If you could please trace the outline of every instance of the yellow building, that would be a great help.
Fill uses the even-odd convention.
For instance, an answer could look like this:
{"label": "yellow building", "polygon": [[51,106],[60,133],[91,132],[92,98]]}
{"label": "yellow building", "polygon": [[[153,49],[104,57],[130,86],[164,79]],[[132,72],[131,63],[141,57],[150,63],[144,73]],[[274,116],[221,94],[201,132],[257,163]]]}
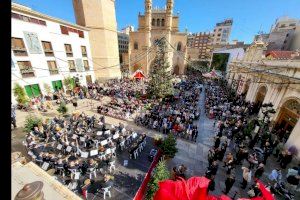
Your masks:
{"label": "yellow building", "polygon": [[266,103],[272,103],[276,113],[270,118],[274,128],[282,128],[287,131],[285,137],[287,138],[286,147],[295,146],[300,151],[300,99],[300,59],[299,52],[283,51],[277,51],[265,52],[267,45],[258,41],[247,49],[245,56],[242,60],[234,60],[229,64],[228,83],[239,94],[244,94],[247,101],[256,103],[259,105]]}
{"label": "yellow building", "polygon": [[115,10],[115,0],[73,0],[74,11],[76,18],[76,23],[79,25],[84,26],[90,29],[89,36],[92,55],[92,59],[94,64],[95,76],[100,79],[117,78],[121,77],[118,46],[117,26]]}
{"label": "yellow building", "polygon": [[154,46],[154,42],[164,37],[166,38],[168,47],[167,50],[168,60],[171,70],[177,75],[185,73],[186,57],[187,55],[186,50],[187,38],[187,34],[179,32],[178,27],[179,20],[179,16],[173,15],[174,0],[167,0],[166,8],[162,9],[152,9],[152,0],[145,0],[145,14],[143,15],[139,14],[138,19],[138,31],[130,32],[129,53],[130,59],[129,64],[131,73],[140,68],[144,73],[148,75],[150,71],[150,67],[155,57],[156,51]]}

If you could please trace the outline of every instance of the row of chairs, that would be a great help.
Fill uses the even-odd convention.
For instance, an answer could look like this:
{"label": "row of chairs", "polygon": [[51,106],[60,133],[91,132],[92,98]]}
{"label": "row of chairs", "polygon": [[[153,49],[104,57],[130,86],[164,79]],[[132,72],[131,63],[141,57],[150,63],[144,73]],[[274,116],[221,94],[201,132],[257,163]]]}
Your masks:
{"label": "row of chairs", "polygon": [[142,141],[144,142],[141,142],[136,150],[134,150],[133,154],[134,155],[130,154],[130,159],[132,159],[132,155],[134,159],[138,159],[137,158],[142,151],[142,149],[143,151],[146,145],[146,138]]}

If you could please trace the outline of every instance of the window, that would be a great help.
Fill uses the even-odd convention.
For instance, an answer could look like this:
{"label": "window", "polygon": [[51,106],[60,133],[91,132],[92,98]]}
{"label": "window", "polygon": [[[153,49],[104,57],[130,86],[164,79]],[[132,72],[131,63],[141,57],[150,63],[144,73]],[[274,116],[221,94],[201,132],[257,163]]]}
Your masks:
{"label": "window", "polygon": [[69,33],[68,32],[68,28],[64,26],[60,26],[61,30],[61,33],[64,34],[68,35]]}
{"label": "window", "polygon": [[32,85],[26,85],[25,88],[26,93],[29,98],[36,97],[40,96],[41,94],[40,87],[39,89],[39,84],[34,84]]}
{"label": "window", "polygon": [[12,18],[13,18],[24,21],[37,24],[46,26],[46,21],[40,20],[35,18],[29,17],[15,13],[13,13],[11,14]]}
{"label": "window", "polygon": [[165,26],[165,21],[166,20],[162,19],[161,24],[161,26]]}
{"label": "window", "polygon": [[89,71],[89,65],[88,60],[83,60],[85,71]]}
{"label": "window", "polygon": [[216,35],[218,36],[218,37],[222,35],[220,33]]}
{"label": "window", "polygon": [[157,26],[160,26],[160,19],[157,19]]}
{"label": "window", "polygon": [[67,57],[72,57],[73,55],[71,44],[65,44],[65,48]]}
{"label": "window", "polygon": [[27,56],[27,52],[25,46],[25,45],[22,38],[12,38],[12,39],[11,43],[12,41],[11,47],[13,51],[15,56]]}
{"label": "window", "polygon": [[21,74],[23,78],[33,77],[35,76],[34,71],[32,68],[31,63],[28,61],[18,61],[17,63],[19,67],[20,71]]}
{"label": "window", "polygon": [[51,42],[43,41],[42,40],[42,44],[45,54],[45,56],[54,56],[54,52],[53,51]]}
{"label": "window", "polygon": [[136,42],[134,42],[134,49],[137,50],[138,50],[138,43]]}
{"label": "window", "polygon": [[82,55],[83,57],[87,57],[87,55],[86,46],[81,46]]}
{"label": "window", "polygon": [[47,61],[48,66],[50,73],[50,75],[53,75],[58,74],[58,69],[55,61]]}
{"label": "window", "polygon": [[177,51],[181,51],[182,45],[180,41],[177,46]]}
{"label": "window", "polygon": [[69,68],[70,72],[76,72],[75,63],[73,60],[68,60]]}
{"label": "window", "polygon": [[290,24],[288,25],[290,26],[296,26],[296,23],[292,23]]}
{"label": "window", "polygon": [[222,31],[222,28],[219,28],[218,31]]}
{"label": "window", "polygon": [[152,26],[155,26],[155,19],[152,19]]}
{"label": "window", "polygon": [[286,24],[281,24],[279,28],[283,28],[286,27]]}

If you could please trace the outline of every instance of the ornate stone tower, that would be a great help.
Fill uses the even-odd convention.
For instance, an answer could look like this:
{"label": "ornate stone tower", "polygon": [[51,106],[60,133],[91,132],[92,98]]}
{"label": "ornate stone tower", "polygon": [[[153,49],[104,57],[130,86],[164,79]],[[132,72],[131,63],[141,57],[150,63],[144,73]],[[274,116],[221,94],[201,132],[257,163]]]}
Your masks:
{"label": "ornate stone tower", "polygon": [[117,26],[115,10],[115,0],[73,0],[73,5],[77,24],[86,27],[90,29],[89,34],[89,38],[94,66],[95,76],[100,79],[118,78],[121,77],[121,73],[120,68],[118,47]]}

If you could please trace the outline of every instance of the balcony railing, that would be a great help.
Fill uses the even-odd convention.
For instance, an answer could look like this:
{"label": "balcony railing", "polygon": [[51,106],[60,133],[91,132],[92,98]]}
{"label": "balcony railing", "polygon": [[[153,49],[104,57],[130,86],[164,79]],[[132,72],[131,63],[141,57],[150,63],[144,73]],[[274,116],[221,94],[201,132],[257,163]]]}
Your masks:
{"label": "balcony railing", "polygon": [[66,52],[67,57],[73,57],[73,52],[71,51],[67,51],[69,52]]}
{"label": "balcony railing", "polygon": [[23,78],[34,77],[35,76],[34,71],[33,69],[29,68],[27,69],[21,69],[20,71]]}
{"label": "balcony railing", "polygon": [[85,70],[85,71],[89,71],[90,69],[90,67],[88,66],[84,66]]}
{"label": "balcony railing", "polygon": [[70,68],[70,70],[69,68],[70,72],[76,72],[76,68]]}
{"label": "balcony railing", "polygon": [[27,56],[28,55],[26,49],[27,48],[14,47],[12,48],[15,56]]}
{"label": "balcony railing", "polygon": [[87,53],[82,53],[83,58],[84,57],[87,57]]}
{"label": "balcony railing", "polygon": [[49,69],[50,73],[50,75],[54,75],[59,74],[59,73],[58,69]]}
{"label": "balcony railing", "polygon": [[45,49],[44,51],[46,56],[54,56],[54,53],[52,49]]}

